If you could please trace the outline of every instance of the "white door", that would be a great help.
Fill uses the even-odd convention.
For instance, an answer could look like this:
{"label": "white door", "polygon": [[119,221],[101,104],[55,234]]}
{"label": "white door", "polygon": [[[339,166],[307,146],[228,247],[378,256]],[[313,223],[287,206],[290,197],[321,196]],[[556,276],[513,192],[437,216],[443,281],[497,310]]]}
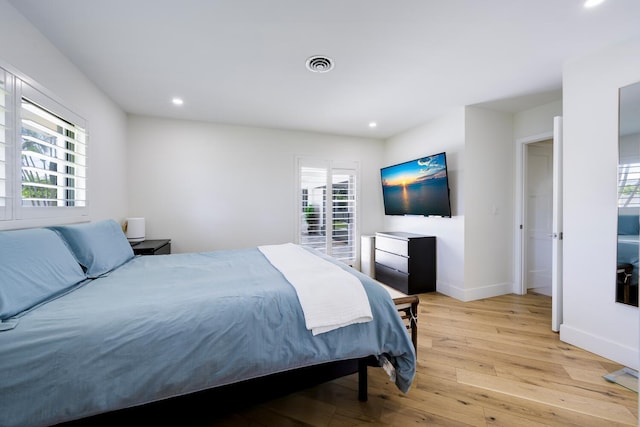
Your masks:
{"label": "white door", "polygon": [[526,235],[527,240],[525,281],[527,290],[552,297],[552,246],[553,170],[553,140],[548,140],[527,144],[526,191],[526,216],[527,220]]}
{"label": "white door", "polygon": [[554,117],[553,165],[553,208],[552,231],[552,330],[558,332],[562,323],[562,307],[563,303],[562,282],[562,250],[563,242],[562,207],[562,117]]}

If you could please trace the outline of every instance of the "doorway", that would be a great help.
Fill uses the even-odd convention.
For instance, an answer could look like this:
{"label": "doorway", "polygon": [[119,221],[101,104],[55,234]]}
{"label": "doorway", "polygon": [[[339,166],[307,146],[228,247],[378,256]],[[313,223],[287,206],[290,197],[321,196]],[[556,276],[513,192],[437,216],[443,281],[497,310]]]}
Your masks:
{"label": "doorway", "polygon": [[[533,274],[529,274],[529,258],[535,255],[536,251],[529,247],[529,241],[534,240],[537,246],[544,248],[540,241],[533,238],[538,233],[529,231],[528,219],[531,215],[527,210],[536,210],[533,203],[529,203],[528,187],[529,183],[528,175],[530,167],[529,162],[529,145],[535,151],[539,152],[545,149],[533,148],[540,144],[544,147],[549,146],[553,147],[554,132],[545,133],[516,140],[516,172],[515,176],[516,186],[515,223],[518,229],[515,235],[514,247],[515,251],[514,282],[514,294],[526,295],[529,287],[528,283],[533,280]],[[540,169],[546,170],[547,163],[535,155],[536,159],[532,163]],[[532,175],[546,176],[546,172],[539,172]],[[543,274],[536,274],[537,278]],[[545,288],[541,284],[539,288]],[[541,261],[536,264],[543,264]],[[541,162],[544,167],[540,167]]]}
{"label": "doorway", "polygon": [[[562,252],[563,242],[562,219],[562,148],[563,120],[561,115],[553,118],[553,131],[547,133],[518,140],[516,144],[516,223],[519,229],[515,236],[515,260],[514,293],[524,295],[530,288],[540,293],[548,294],[550,280],[552,304],[551,330],[559,332],[562,322],[563,303],[562,280]],[[549,181],[552,185],[549,197]]]}
{"label": "doorway", "polygon": [[543,140],[524,145],[525,154],[524,195],[524,229],[524,262],[523,269],[524,289],[528,292],[534,292],[552,297],[552,230],[553,208],[553,139]]}

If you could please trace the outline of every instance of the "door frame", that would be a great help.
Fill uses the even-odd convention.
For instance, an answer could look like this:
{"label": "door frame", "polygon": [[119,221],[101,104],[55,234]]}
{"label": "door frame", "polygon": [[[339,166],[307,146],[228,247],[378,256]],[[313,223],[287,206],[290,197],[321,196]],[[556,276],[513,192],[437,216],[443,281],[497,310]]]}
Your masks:
{"label": "door frame", "polygon": [[527,151],[524,146],[532,143],[550,140],[554,139],[554,132],[550,131],[544,133],[522,138],[516,140],[516,167],[515,184],[516,188],[515,209],[515,222],[516,230],[515,234],[514,275],[513,293],[520,295],[524,295],[527,293],[525,276],[526,254],[526,236],[524,236],[524,224],[526,224],[525,193],[527,167]]}
{"label": "door frame", "polygon": [[524,225],[527,221],[525,205],[526,181],[525,183],[528,150],[525,149],[526,144],[551,139],[553,143],[553,205],[552,246],[551,250],[552,260],[552,309],[551,328],[554,332],[558,332],[562,323],[563,312],[562,273],[562,248],[563,242],[562,219],[562,139],[563,119],[561,115],[553,118],[553,128],[551,132],[519,139],[516,145],[516,222],[518,229],[516,233],[516,243],[514,289],[514,293],[524,295],[527,291],[525,276],[526,272],[526,236],[524,232]]}

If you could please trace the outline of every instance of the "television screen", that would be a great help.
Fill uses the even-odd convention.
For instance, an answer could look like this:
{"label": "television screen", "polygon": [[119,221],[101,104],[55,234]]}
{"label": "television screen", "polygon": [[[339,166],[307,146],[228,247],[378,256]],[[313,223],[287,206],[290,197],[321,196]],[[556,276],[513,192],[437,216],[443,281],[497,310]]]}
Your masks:
{"label": "television screen", "polygon": [[448,180],[445,152],[380,169],[381,173],[384,206],[386,215],[418,215],[451,217]]}

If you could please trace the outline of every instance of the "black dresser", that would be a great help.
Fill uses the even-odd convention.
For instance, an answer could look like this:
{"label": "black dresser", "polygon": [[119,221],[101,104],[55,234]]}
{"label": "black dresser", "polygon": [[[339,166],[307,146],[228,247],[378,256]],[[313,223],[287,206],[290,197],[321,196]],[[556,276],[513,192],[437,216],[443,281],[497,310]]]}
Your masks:
{"label": "black dresser", "polygon": [[375,279],[388,285],[405,294],[416,294],[436,291],[436,237],[403,232],[376,232],[375,237]]}

